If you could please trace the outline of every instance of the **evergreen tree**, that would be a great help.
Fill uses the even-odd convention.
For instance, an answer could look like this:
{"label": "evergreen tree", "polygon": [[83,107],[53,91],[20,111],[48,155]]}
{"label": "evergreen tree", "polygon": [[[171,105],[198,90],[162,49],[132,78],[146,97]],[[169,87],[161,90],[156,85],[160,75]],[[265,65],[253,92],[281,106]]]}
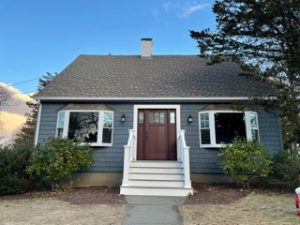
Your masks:
{"label": "evergreen tree", "polygon": [[[34,136],[37,117],[39,105],[37,102],[27,101],[26,104],[31,110],[31,112],[27,114],[26,115],[26,122],[17,134],[14,143],[15,146],[33,146],[34,142]],[[54,75],[48,72],[39,79],[38,91],[42,90],[56,75],[56,72]]]}
{"label": "evergreen tree", "polygon": [[300,1],[291,0],[216,0],[213,7],[213,11],[216,15],[217,27],[214,32],[209,29],[205,29],[201,31],[191,31],[189,35],[197,41],[200,52],[200,56],[210,58],[210,63],[216,63],[230,59],[239,63],[246,72],[253,77],[258,78],[272,85],[278,92],[278,97],[276,103],[279,111],[283,129],[283,136],[285,141],[286,147],[293,148],[295,142],[299,141],[299,92],[296,87],[300,80]]}

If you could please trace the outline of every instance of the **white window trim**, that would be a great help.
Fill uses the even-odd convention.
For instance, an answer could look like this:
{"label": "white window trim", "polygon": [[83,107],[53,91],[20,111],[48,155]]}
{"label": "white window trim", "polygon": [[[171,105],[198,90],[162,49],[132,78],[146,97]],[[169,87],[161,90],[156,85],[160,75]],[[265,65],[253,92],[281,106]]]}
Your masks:
{"label": "white window trim", "polygon": [[[57,119],[55,136],[57,137],[57,131],[59,120],[59,116],[58,116],[60,112],[65,112],[64,125],[63,130],[63,134],[62,138],[67,138],[68,136],[69,121],[70,113],[73,112],[98,112],[98,133],[97,142],[95,143],[79,143],[83,145],[85,144],[89,144],[90,146],[94,146],[109,147],[113,146],[114,128],[114,112],[109,110],[61,110],[57,112]],[[103,143],[102,139],[103,131],[103,124],[104,112],[107,112],[112,113],[112,136],[111,143]]]}
{"label": "white window trim", "polygon": [[[249,114],[251,113],[255,113],[257,121],[258,141],[260,140],[260,136],[257,112],[253,111],[246,111],[226,110],[207,110],[205,111],[200,111],[198,116],[199,120],[199,138],[200,148],[221,148],[225,147],[230,144],[217,144],[216,142],[215,123],[215,113],[244,113],[245,117],[246,137],[247,141],[252,141],[252,130],[250,122]],[[210,133],[211,144],[201,144],[201,117],[200,119],[201,114],[205,114],[203,113],[208,113],[209,117],[209,121]]]}

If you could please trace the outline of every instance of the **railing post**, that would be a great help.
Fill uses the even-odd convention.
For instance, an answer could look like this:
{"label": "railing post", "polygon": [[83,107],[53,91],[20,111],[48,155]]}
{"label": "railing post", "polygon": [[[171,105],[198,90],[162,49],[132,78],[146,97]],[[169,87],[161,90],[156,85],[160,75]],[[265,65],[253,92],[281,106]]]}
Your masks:
{"label": "railing post", "polygon": [[122,186],[128,186],[129,174],[129,165],[130,151],[130,147],[128,146],[124,146],[124,162],[123,173],[123,177]]}
{"label": "railing post", "polygon": [[177,161],[180,161],[178,162],[182,161],[181,156],[181,140],[180,131],[178,132],[177,141]]}
{"label": "railing post", "polygon": [[122,186],[128,186],[129,175],[130,161],[132,161],[133,160],[135,136],[134,135],[134,131],[135,130],[131,129],[129,131],[129,136],[128,140],[127,145],[124,146],[124,158],[123,175]]}
{"label": "railing post", "polygon": [[185,130],[180,130],[178,135],[177,142],[177,149],[178,161],[182,161],[184,168],[184,184],[185,188],[191,188],[190,171],[190,161],[189,150],[190,148],[186,145],[185,134]]}
{"label": "railing post", "polygon": [[181,130],[178,132],[177,143],[177,161],[181,161],[182,163],[183,159],[183,155],[182,148],[184,146],[183,143],[183,138],[182,138],[185,134],[185,130]]}
{"label": "railing post", "polygon": [[184,147],[183,152],[184,150],[184,170],[185,184],[185,188],[191,188],[190,171],[190,166],[189,149],[191,148],[187,147]]}

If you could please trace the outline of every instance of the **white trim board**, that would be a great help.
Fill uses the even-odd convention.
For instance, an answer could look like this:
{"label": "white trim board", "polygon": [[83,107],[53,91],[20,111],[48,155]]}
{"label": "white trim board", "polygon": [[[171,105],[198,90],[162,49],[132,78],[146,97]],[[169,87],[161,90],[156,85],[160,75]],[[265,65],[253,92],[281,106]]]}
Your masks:
{"label": "white trim board", "polygon": [[138,158],[137,157],[137,132],[138,114],[138,110],[141,109],[175,109],[176,111],[176,127],[177,135],[181,128],[181,109],[180,105],[165,105],[167,104],[161,105],[152,105],[148,104],[150,105],[134,105],[133,118],[133,127],[136,135],[134,147],[134,159]]}
{"label": "white trim board", "polygon": [[[146,101],[150,101],[154,100],[159,101],[231,101],[248,100],[255,99],[252,97],[235,96],[231,97],[223,97],[219,96],[221,97],[36,97],[36,99],[41,100],[59,100],[64,101],[71,100],[84,101],[88,100],[93,101],[97,100],[110,101],[142,101],[142,100]],[[278,98],[273,96],[265,97],[267,96],[257,97],[260,99],[270,100],[274,100]]]}
{"label": "white trim board", "polygon": [[40,121],[42,108],[42,104],[38,101],[39,106],[38,111],[38,115],[36,124],[35,128],[34,143],[35,147],[38,143],[39,134],[40,126]]}

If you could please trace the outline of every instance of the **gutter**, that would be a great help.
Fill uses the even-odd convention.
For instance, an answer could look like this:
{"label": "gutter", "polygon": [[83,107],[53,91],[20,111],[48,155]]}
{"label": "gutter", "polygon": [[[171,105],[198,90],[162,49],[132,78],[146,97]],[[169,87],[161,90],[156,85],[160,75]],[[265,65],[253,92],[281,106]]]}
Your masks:
{"label": "gutter", "polygon": [[264,97],[245,97],[239,96],[237,97],[36,97],[37,100],[42,101],[151,101],[162,101],[192,101],[190,102],[199,101],[207,102],[216,101],[243,101],[256,99],[269,100],[275,100],[278,98],[274,96]]}

